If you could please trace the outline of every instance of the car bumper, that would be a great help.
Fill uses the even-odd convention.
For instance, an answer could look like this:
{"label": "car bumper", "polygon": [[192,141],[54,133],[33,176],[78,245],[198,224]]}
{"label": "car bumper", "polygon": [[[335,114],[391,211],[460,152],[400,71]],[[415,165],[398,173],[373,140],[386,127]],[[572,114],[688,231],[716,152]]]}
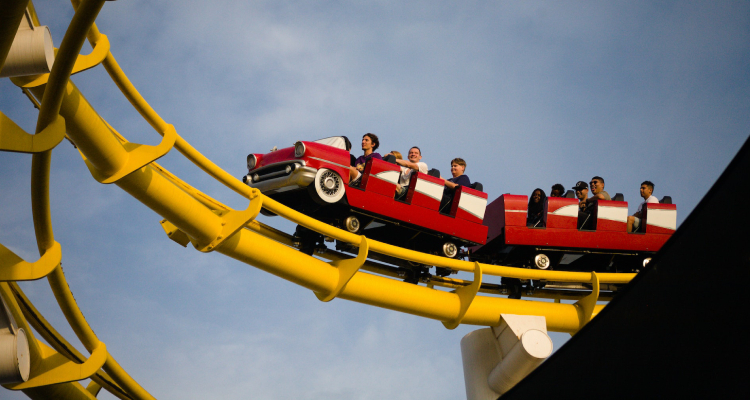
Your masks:
{"label": "car bumper", "polygon": [[309,167],[300,167],[291,172],[289,175],[282,176],[258,182],[253,182],[249,179],[246,183],[248,186],[259,189],[264,194],[269,195],[304,188],[310,185],[314,180],[317,170],[317,169]]}

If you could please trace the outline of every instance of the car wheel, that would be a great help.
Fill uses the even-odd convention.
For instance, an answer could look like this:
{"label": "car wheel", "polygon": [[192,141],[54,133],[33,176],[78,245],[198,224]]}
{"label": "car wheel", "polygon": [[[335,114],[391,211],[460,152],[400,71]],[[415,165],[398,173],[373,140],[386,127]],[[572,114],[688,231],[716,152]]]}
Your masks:
{"label": "car wheel", "polygon": [[344,196],[346,190],[344,182],[340,175],[334,171],[325,168],[321,168],[317,172],[313,183],[315,191],[319,199],[326,203],[331,204],[339,202]]}

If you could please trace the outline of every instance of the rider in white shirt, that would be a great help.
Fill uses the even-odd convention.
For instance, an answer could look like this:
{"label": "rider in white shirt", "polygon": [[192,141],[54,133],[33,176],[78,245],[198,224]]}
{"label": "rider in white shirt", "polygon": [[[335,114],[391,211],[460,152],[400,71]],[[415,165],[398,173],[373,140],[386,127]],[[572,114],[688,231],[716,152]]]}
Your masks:
{"label": "rider in white shirt", "polygon": [[649,181],[645,181],[641,184],[640,191],[640,195],[645,201],[640,204],[636,212],[632,216],[628,216],[627,223],[627,232],[632,232],[639,229],[641,224],[641,220],[643,213],[643,208],[646,203],[659,203],[658,199],[652,195],[654,188],[654,184]]}
{"label": "rider in white shirt", "polygon": [[422,157],[420,148],[415,146],[409,149],[408,160],[398,159],[397,158],[396,163],[401,166],[402,171],[397,188],[397,197],[400,197],[404,195],[408,189],[411,176],[414,172],[421,172],[426,174],[428,171],[427,163],[421,162]]}

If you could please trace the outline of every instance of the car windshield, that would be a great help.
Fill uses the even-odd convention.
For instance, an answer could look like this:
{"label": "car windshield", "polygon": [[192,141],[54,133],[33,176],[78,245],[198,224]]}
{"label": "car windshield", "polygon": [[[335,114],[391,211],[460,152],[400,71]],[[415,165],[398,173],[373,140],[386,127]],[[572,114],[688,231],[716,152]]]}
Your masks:
{"label": "car windshield", "polygon": [[341,136],[336,136],[315,140],[314,142],[338,148],[343,150],[347,150],[346,145],[345,139]]}

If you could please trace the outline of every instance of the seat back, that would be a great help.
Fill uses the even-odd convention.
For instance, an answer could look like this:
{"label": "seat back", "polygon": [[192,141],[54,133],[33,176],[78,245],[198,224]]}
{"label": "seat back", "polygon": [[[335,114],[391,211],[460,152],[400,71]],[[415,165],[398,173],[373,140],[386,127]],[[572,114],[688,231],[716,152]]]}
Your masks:
{"label": "seat back", "polygon": [[470,185],[471,188],[481,192],[482,190],[483,192],[483,185],[479,182],[475,182]]}
{"label": "seat back", "polygon": [[565,193],[564,198],[576,198],[575,195],[575,191],[571,189],[570,189]]}
{"label": "seat back", "polygon": [[420,172],[414,172],[411,176],[407,193],[404,201],[410,204],[426,208],[431,210],[438,211],[443,193],[444,187],[443,180]]}
{"label": "seat back", "polygon": [[671,196],[664,196],[659,202],[662,204],[672,204],[672,200]]}
{"label": "seat back", "polygon": [[574,198],[554,197],[549,197],[545,199],[543,217],[544,225],[546,228],[569,229],[577,229],[578,209],[579,211],[578,200]]}
{"label": "seat back", "polygon": [[614,197],[613,196],[612,201],[617,201],[621,202],[624,201],[624,195],[621,193],[616,193]]}
{"label": "seat back", "polygon": [[359,187],[368,191],[390,197],[394,196],[401,170],[397,165],[389,163],[379,159],[370,158],[367,162],[364,169]]}
{"label": "seat back", "polygon": [[597,200],[593,205],[591,216],[593,219],[593,224],[592,229],[599,231],[619,231],[626,232],[627,228],[627,220],[628,212],[627,203],[622,201],[617,201]]}
{"label": "seat back", "polygon": [[352,147],[352,145],[350,141],[347,136],[341,136],[343,139],[345,143],[345,149],[346,151],[350,151]]}
{"label": "seat back", "polygon": [[483,192],[464,186],[460,185],[455,188],[453,198],[450,207],[450,215],[462,219],[481,224],[483,220],[487,204],[487,194]]}
{"label": "seat back", "polygon": [[524,195],[518,195],[504,194],[492,201],[486,208],[485,217],[482,224],[488,227],[488,236],[487,243],[503,233],[506,226],[526,226],[526,219],[528,200],[528,196]]}
{"label": "seat back", "polygon": [[430,176],[437,178],[440,178],[440,173],[438,169],[433,168],[429,170],[427,174]]}
{"label": "seat back", "polygon": [[643,205],[641,220],[641,231],[650,234],[672,234],[676,229],[676,205],[659,203],[647,203]]}

